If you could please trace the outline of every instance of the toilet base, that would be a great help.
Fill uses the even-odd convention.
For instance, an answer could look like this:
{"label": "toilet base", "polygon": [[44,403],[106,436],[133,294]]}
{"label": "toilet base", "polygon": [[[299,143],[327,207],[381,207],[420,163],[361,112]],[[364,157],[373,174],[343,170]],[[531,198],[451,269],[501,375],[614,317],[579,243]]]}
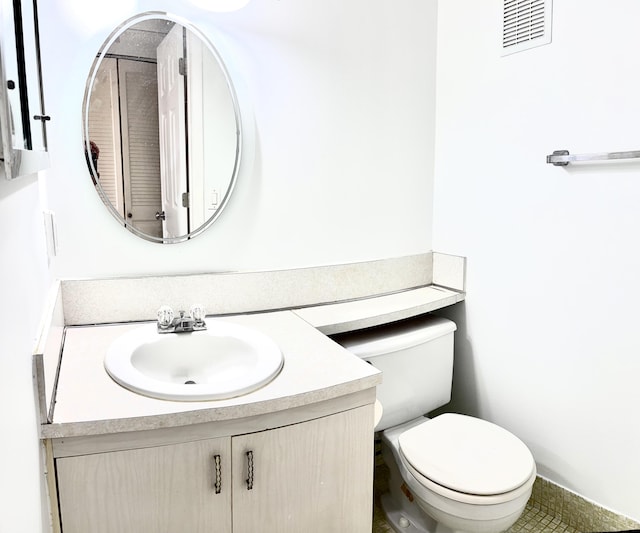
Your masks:
{"label": "toilet base", "polygon": [[440,523],[438,523],[423,512],[409,506],[403,506],[399,504],[390,493],[386,493],[381,496],[380,502],[386,521],[396,533],[466,533],[461,531],[457,532]]}
{"label": "toilet base", "polygon": [[396,533],[435,533],[434,529],[425,529],[424,516],[417,515],[410,509],[403,509],[389,492],[381,496],[381,505],[386,521]]}
{"label": "toilet base", "polygon": [[395,462],[389,454],[385,454],[385,448],[383,445],[383,456],[389,470],[389,485],[390,491],[381,496],[381,506],[387,522],[396,533],[457,533],[426,514],[418,505],[415,500],[411,501],[407,494],[403,489],[407,490],[406,485]]}

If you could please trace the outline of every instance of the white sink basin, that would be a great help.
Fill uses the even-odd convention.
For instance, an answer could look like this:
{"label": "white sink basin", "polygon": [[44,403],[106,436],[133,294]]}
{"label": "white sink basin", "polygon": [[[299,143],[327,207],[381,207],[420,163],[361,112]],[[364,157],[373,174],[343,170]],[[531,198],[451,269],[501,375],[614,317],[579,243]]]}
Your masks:
{"label": "white sink basin", "polygon": [[254,391],[273,380],[282,369],[283,359],[281,351],[272,339],[256,330],[222,320],[208,319],[207,330],[183,333],[172,333],[158,334],[155,323],[140,326],[119,337],[110,346],[105,357],[104,365],[107,372],[117,383],[134,392],[160,399],[190,401],[215,400],[235,397]]}

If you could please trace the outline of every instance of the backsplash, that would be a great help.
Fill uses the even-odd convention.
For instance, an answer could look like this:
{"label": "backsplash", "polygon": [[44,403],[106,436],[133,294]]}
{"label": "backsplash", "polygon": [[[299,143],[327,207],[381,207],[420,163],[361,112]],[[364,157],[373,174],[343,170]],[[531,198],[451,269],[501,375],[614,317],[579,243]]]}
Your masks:
{"label": "backsplash", "polygon": [[261,272],[234,272],[176,276],[81,280],[65,280],[61,282],[65,324],[74,325],[147,320],[155,319],[155,311],[162,305],[168,305],[175,309],[189,309],[195,302],[204,305],[207,314],[224,315],[269,310],[288,309],[393,293],[438,282],[434,277],[436,266],[444,286],[462,286],[464,278],[464,258],[429,252],[423,254],[357,263]]}

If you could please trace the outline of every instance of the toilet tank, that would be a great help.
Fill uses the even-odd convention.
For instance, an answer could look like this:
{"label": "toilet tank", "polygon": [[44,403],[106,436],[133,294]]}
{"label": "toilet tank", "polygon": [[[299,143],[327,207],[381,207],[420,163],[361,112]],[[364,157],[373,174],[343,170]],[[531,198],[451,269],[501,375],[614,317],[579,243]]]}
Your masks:
{"label": "toilet tank", "polygon": [[332,338],[348,350],[371,364],[383,373],[383,383],[377,387],[377,398],[382,405],[384,414],[375,429],[379,431],[403,423],[427,413],[448,403],[451,397],[453,366],[453,339],[456,326],[452,321],[438,317],[424,315],[419,317],[378,327],[337,335]]}

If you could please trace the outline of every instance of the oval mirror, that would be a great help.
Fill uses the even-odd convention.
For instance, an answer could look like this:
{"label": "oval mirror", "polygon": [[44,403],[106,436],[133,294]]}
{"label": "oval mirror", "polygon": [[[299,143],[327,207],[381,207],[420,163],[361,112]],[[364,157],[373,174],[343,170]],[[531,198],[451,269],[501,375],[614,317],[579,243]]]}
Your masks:
{"label": "oval mirror", "polygon": [[217,51],[200,32],[193,27],[164,13],[146,13],[128,20],[111,34],[97,55],[89,75],[83,107],[84,147],[90,176],[103,202],[124,227],[142,238],[158,243],[173,243],[188,240],[208,228],[220,214],[230,198],[238,173],[241,150],[241,124],[237,98],[228,73]]}

